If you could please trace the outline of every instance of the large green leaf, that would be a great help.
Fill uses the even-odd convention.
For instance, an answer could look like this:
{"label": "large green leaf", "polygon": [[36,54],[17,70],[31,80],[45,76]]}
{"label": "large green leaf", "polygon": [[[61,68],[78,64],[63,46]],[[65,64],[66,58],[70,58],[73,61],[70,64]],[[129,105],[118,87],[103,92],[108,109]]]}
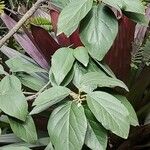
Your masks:
{"label": "large green leaf", "polygon": [[91,93],[87,95],[87,102],[90,109],[98,121],[107,129],[111,131],[115,134],[123,138],[127,138],[129,133],[129,129],[130,125],[127,118],[129,114],[128,110],[126,108],[118,99],[111,95],[105,92],[96,91],[96,92]]}
{"label": "large green leaf", "polygon": [[39,105],[44,104],[50,102],[51,102],[52,105],[60,101],[66,97],[68,96],[71,91],[67,88],[62,86],[55,86],[51,88],[46,90],[37,97],[34,102],[33,105]]}
{"label": "large green leaf", "polygon": [[27,60],[23,59],[20,57],[14,57],[16,58],[12,58],[7,61],[6,62],[7,66],[9,67],[12,72],[25,72],[31,74],[29,73],[41,72],[45,72],[47,71],[41,68],[35,64]]}
{"label": "large green leaf", "polygon": [[113,95],[119,100],[120,100],[122,104],[126,107],[129,113],[129,114],[128,118],[131,125],[135,126],[139,125],[138,120],[136,113],[134,109],[130,103],[125,96],[119,95]]}
{"label": "large green leaf", "polygon": [[[86,86],[90,86],[94,87],[93,86],[97,88],[98,87],[111,87],[109,88],[116,87],[121,87],[128,91],[128,88],[127,87],[122,81],[115,78],[112,78],[102,73],[98,72],[92,72],[85,74],[82,78],[80,82],[80,83],[83,87]],[[83,89],[82,86],[81,89]]]}
{"label": "large green leaf", "polygon": [[72,1],[74,0],[62,0],[64,1],[60,0],[51,0],[52,4],[53,4],[58,7],[60,8],[64,8],[64,7],[68,5],[66,4],[68,4]]}
{"label": "large green leaf", "polygon": [[86,47],[87,47],[89,52],[92,57],[98,60],[102,60],[108,51],[111,47],[115,39],[118,32],[118,24],[117,20],[114,15],[112,11],[107,7],[101,4],[97,5],[99,6],[93,6],[92,10],[90,12],[81,23],[80,28],[80,34],[81,40]]}
{"label": "large green leaf", "polygon": [[85,113],[88,121],[87,133],[86,134],[85,143],[90,149],[95,150],[106,150],[108,138],[107,140],[107,131],[103,128],[105,127],[102,127],[100,123],[96,122],[95,118],[89,109],[85,109]]}
{"label": "large green leaf", "polygon": [[144,25],[148,26],[149,19],[148,21],[147,15],[146,17],[145,15],[145,8],[143,4],[142,4],[140,0],[132,0],[134,1],[128,0],[114,0],[116,1],[108,0],[101,0],[105,3],[113,7],[114,7],[120,11],[122,11],[119,9],[122,9],[123,13],[129,18],[134,21],[142,25]]}
{"label": "large green leaf", "polygon": [[75,72],[73,80],[73,84],[79,89],[86,92],[91,92],[98,87],[97,86],[97,85],[92,84],[94,85],[88,84],[90,85],[85,85],[81,84],[81,81],[84,75],[89,72],[96,72],[102,75],[106,76],[106,75],[99,67],[91,58],[87,67],[85,67],[80,64],[76,62],[74,66],[74,72]]}
{"label": "large green leaf", "polygon": [[96,61],[96,62],[105,73],[109,76],[113,78],[116,78],[115,74],[113,72],[110,67],[106,64],[101,62]]}
{"label": "large green leaf", "polygon": [[[84,74],[86,74],[88,71],[88,69],[84,68],[83,66],[78,63],[77,62],[74,66],[74,70],[75,74],[73,80],[73,84],[80,90],[84,91],[88,91],[89,92],[90,91],[91,92],[98,86],[92,85],[94,86],[90,85],[92,86],[87,85],[83,86],[85,85],[81,85],[81,80]],[[90,72],[90,69],[94,69],[92,68],[89,69]],[[89,65],[91,64],[90,62]]]}
{"label": "large green leaf", "polygon": [[74,65],[74,72],[75,72],[73,80],[73,84],[79,89],[81,88],[80,81],[83,75],[87,73],[87,70],[80,65],[80,64],[76,62]]}
{"label": "large green leaf", "polygon": [[73,49],[69,48],[62,48],[58,50],[57,50],[53,56],[52,57],[52,72],[54,75],[55,80],[58,85],[62,84],[61,83],[67,75],[71,69],[75,59],[73,55]]}
{"label": "large green leaf", "polygon": [[35,125],[33,120],[31,116],[28,116],[25,122],[21,122],[13,119],[14,118],[9,118],[9,122],[12,130],[16,136],[17,136],[21,139],[28,143],[35,143],[37,140],[37,135]]}
{"label": "large green leaf", "polygon": [[31,112],[30,111],[30,115],[34,115],[42,112],[46,110],[51,106],[51,102],[50,102],[48,103],[47,103],[35,106]]}
{"label": "large green leaf", "polygon": [[140,0],[131,0],[133,1],[129,0],[102,0],[103,2],[111,6],[116,8],[117,9],[119,8],[124,11],[132,12],[136,13],[145,14],[145,10],[144,6]]}
{"label": "large green leaf", "polygon": [[54,149],[51,142],[50,142],[44,150],[54,150]]}
{"label": "large green leaf", "polygon": [[147,16],[143,14],[134,13],[128,12],[124,12],[125,15],[129,18],[135,22],[136,22],[141,25],[148,26],[149,20]]}
{"label": "large green leaf", "polygon": [[[7,134],[2,134],[0,137],[0,143],[2,143],[6,145],[12,143],[17,143],[22,142],[22,140],[18,138],[15,134],[11,133]],[[9,118],[7,117],[6,117],[7,119]],[[8,122],[9,122],[9,121],[8,120]]]}
{"label": "large green leaf", "polygon": [[47,109],[48,108],[53,105],[59,102],[69,95],[70,91],[71,92],[68,88],[60,86],[55,86],[51,88],[47,90],[46,90],[38,96],[35,100],[33,104],[33,106],[36,106],[31,112],[30,114],[35,114]]}
{"label": "large green leaf", "polygon": [[[74,72],[73,68],[72,68],[64,79],[62,83],[59,85],[63,86],[67,86],[72,80],[74,76]],[[49,75],[49,79],[51,83],[52,86],[57,86],[57,84],[55,80],[54,76],[51,70],[50,69]]]}
{"label": "large green leaf", "polygon": [[5,113],[11,116],[21,120],[24,121],[26,118],[28,111],[28,107],[27,102],[24,95],[23,94],[21,90],[21,84],[18,78],[17,78],[13,75],[9,76],[7,76],[1,80],[0,85],[0,109]]}
{"label": "large green leaf", "polygon": [[21,73],[17,74],[17,76],[23,85],[33,90],[38,91],[43,87],[44,87],[45,84],[46,86],[46,80],[40,77],[41,76],[37,76],[34,74],[29,74],[31,75],[27,74],[26,74]]}
{"label": "large green leaf", "polygon": [[1,146],[0,150],[32,150],[28,148],[29,147],[19,146],[8,146],[10,145],[2,147]]}
{"label": "large green leaf", "polygon": [[64,105],[61,106],[54,110],[55,111],[51,114],[48,125],[48,130],[52,144],[54,145],[55,149],[60,150],[81,150],[84,142],[87,126],[87,121],[85,116],[83,107],[82,106],[78,107],[76,103],[77,102],[69,102]]}
{"label": "large green leaf", "polygon": [[64,33],[68,36],[70,36],[77,28],[81,20],[85,17],[92,7],[93,1],[94,0],[75,0],[73,1],[72,1],[64,8],[60,14],[58,21],[58,34]]}
{"label": "large green leaf", "polygon": [[89,62],[89,59],[88,50],[84,47],[79,47],[74,50],[74,55],[76,59],[80,62],[81,62],[86,68]]}

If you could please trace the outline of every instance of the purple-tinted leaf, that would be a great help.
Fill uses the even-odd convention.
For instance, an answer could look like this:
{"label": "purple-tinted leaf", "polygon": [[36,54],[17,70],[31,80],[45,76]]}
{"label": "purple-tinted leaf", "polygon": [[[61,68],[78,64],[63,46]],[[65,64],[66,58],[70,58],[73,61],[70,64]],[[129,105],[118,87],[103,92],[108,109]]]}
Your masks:
{"label": "purple-tinted leaf", "polygon": [[[0,49],[0,51],[4,54],[9,58],[21,57],[21,58],[26,60],[34,64],[38,65],[33,59],[25,55],[24,55],[17,51],[4,45],[4,47],[3,45]],[[33,75],[38,77],[36,78],[43,78],[40,80],[44,80],[46,84],[48,81],[48,75],[44,73],[40,72],[41,73],[36,73]]]}
{"label": "purple-tinted leaf", "polygon": [[[148,27],[144,26],[137,24],[135,30],[135,35],[134,36],[135,42],[137,42],[141,45],[143,43],[144,39],[147,29],[147,28]],[[150,21],[150,4],[146,10],[146,15]]]}
{"label": "purple-tinted leaf", "polygon": [[55,51],[59,49],[60,47],[60,46],[50,35],[46,30],[42,28],[37,26],[31,25],[31,28],[32,34],[36,43],[41,50],[42,55],[43,54],[47,61],[50,61],[51,56],[55,53]]}
{"label": "purple-tinted leaf", "polygon": [[[44,57],[40,52],[40,51],[37,46],[35,46],[28,36],[23,32],[19,33],[14,34],[14,37],[16,40],[24,49],[42,68],[48,69],[49,68],[49,64],[48,63]],[[8,29],[10,29],[15,26],[16,22],[17,21],[15,21],[9,16],[5,14],[1,15],[1,18],[6,25]]]}

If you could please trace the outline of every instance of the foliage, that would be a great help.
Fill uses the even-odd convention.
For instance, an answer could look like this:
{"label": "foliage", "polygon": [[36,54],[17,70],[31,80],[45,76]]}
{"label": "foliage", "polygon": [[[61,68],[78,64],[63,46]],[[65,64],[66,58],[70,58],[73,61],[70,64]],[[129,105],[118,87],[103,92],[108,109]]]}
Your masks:
{"label": "foliage", "polygon": [[4,2],[5,1],[0,1],[0,14],[3,13],[4,7],[5,7]]}
{"label": "foliage", "polygon": [[[109,67],[104,64],[104,58],[113,44],[118,32],[119,23],[115,11],[122,13],[139,24],[147,26],[149,21],[145,14],[145,8],[139,0],[104,0],[100,1],[90,0],[52,0],[52,7],[54,4],[54,9],[50,11],[51,20],[46,17],[48,15],[45,11],[45,19],[43,16],[43,10],[37,13],[42,15],[40,18],[35,12],[29,29],[26,25],[14,35],[15,40],[20,44],[28,55],[26,55],[12,49],[5,45],[0,50],[9,58],[5,63],[6,67],[0,66],[0,74],[2,78],[0,85],[0,111],[1,109],[0,127],[2,130],[2,136],[9,136],[13,131],[13,140],[5,144],[12,144],[1,148],[4,149],[16,149],[21,145],[20,149],[26,149],[38,147],[46,147],[46,149],[67,150],[80,150],[87,146],[91,149],[96,150],[98,149],[105,150],[111,146],[107,143],[114,135],[123,139],[127,139],[130,132],[130,126],[139,126],[138,118],[134,109],[129,100],[132,102],[130,89],[121,80],[117,79]],[[36,126],[38,127],[35,119],[39,116],[43,116],[48,120],[47,127],[48,133],[44,131],[44,135],[36,131]],[[10,29],[16,24],[16,18],[8,12],[0,15],[7,28]],[[143,57],[149,61],[149,53],[148,49],[149,41],[147,40],[144,49]]]}

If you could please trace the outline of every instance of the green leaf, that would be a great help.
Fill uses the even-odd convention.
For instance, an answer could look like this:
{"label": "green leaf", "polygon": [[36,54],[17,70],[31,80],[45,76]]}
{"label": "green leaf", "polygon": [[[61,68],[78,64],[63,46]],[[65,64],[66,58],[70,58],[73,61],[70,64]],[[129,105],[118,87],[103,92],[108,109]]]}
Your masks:
{"label": "green leaf", "polygon": [[149,21],[148,17],[143,14],[135,13],[128,12],[124,12],[125,15],[129,18],[135,22],[136,22],[141,25],[148,26],[149,22]]}
{"label": "green leaf", "polygon": [[2,74],[7,75],[7,74],[4,70],[3,66],[1,64],[0,66],[0,76]]}
{"label": "green leaf", "polygon": [[50,142],[44,150],[54,150],[54,149],[51,142]]}
{"label": "green leaf", "polygon": [[130,103],[125,96],[119,95],[114,95],[117,99],[121,101],[121,102],[127,109],[129,113],[128,119],[129,119],[130,124],[134,126],[138,126],[139,125],[138,120],[136,113],[134,109]]}
{"label": "green leaf", "polygon": [[63,8],[66,6],[68,5],[66,4],[68,4],[72,1],[74,0],[62,0],[64,1],[60,0],[51,0],[52,4],[53,4],[58,7],[62,9]]}
{"label": "green leaf", "polygon": [[113,78],[116,78],[115,74],[113,72],[107,64],[96,61],[97,65],[98,64],[103,71],[104,69],[104,72],[108,75]]}
{"label": "green leaf", "polygon": [[118,5],[119,4],[114,1],[110,0],[102,0],[102,2],[117,9],[121,14],[122,12],[120,6]]}
{"label": "green leaf", "polygon": [[91,92],[98,87],[96,86],[98,85],[85,85],[81,84],[81,80],[86,73],[89,72],[98,72],[102,75],[106,75],[97,65],[94,61],[90,59],[90,61],[87,67],[86,68],[80,64],[76,62],[74,66],[74,70],[75,74],[73,80],[73,84],[79,89],[86,92]]}
{"label": "green leaf", "polygon": [[79,89],[81,88],[80,82],[83,75],[87,73],[87,70],[80,65],[80,64],[76,62],[74,65],[74,72],[75,72],[73,80],[73,84]]}
{"label": "green leaf", "polygon": [[48,124],[48,130],[52,144],[54,145],[55,149],[60,150],[73,150],[71,149],[77,150],[81,150],[84,142],[87,126],[87,121],[85,116],[83,107],[82,106],[78,107],[77,104],[78,103],[72,102],[65,103],[67,104],[61,106],[54,110],[50,117]]}
{"label": "green leaf", "polygon": [[[73,68],[72,68],[63,81],[60,85],[62,86],[66,86],[72,81],[74,76],[74,72]],[[57,84],[55,80],[54,76],[51,70],[50,70],[49,74],[49,78],[52,86],[57,86]]]}
{"label": "green leaf", "polygon": [[9,67],[12,72],[25,72],[31,74],[29,73],[41,72],[45,72],[47,71],[41,68],[35,64],[25,59],[23,59],[20,57],[14,57],[16,58],[12,58],[7,61],[6,62],[7,66]]}
{"label": "green leaf", "polygon": [[60,101],[69,95],[71,91],[67,88],[62,86],[55,86],[51,88],[46,90],[39,95],[35,100],[33,104],[34,105],[39,105],[44,104],[50,102],[51,102],[52,105],[59,102]]}
{"label": "green leaf", "polygon": [[105,128],[101,126],[101,124],[96,122],[95,118],[91,112],[90,110],[86,109],[85,108],[85,112],[88,122],[87,132],[86,134],[85,143],[90,149],[95,150],[106,150],[108,138],[107,140],[107,131],[104,129]]}
{"label": "green leaf", "polygon": [[56,51],[54,55],[52,57],[52,72],[54,75],[55,80],[58,85],[60,85],[71,69],[75,60],[74,56],[73,55],[73,49],[69,48],[60,48],[60,49]]}
{"label": "green leaf", "polygon": [[90,12],[81,23],[80,28],[80,35],[82,43],[86,46],[91,56],[96,59],[100,61],[102,60],[108,51],[111,47],[115,39],[118,32],[118,24],[117,20],[114,15],[112,11],[107,7],[101,4],[97,5],[99,6],[93,6],[92,10]]}
{"label": "green leaf", "polygon": [[35,125],[33,120],[31,116],[28,116],[25,122],[21,122],[13,119],[14,118],[9,118],[9,122],[12,130],[16,136],[28,143],[35,143],[37,140],[37,135]]}
{"label": "green leaf", "polygon": [[20,120],[25,121],[26,117],[28,113],[28,105],[26,99],[21,90],[21,84],[18,78],[13,75],[9,76],[7,76],[1,80],[0,85],[0,109],[5,113]]}
{"label": "green leaf", "polygon": [[[80,84],[83,86],[90,86],[94,87],[93,86],[97,88],[98,87],[111,87],[109,88],[118,87],[116,86],[123,88],[127,91],[128,91],[128,87],[121,81],[115,78],[112,78],[102,73],[98,72],[92,72],[85,74],[82,78]],[[82,87],[81,88],[82,90]]]}
{"label": "green leaf", "polygon": [[35,106],[30,113],[30,115],[33,115],[38,114],[46,110],[51,106],[51,102],[47,103]]}
{"label": "green leaf", "polygon": [[19,146],[8,146],[10,145],[2,147],[1,146],[0,150],[32,150],[28,148],[29,147]]}
{"label": "green leaf", "polygon": [[[13,143],[17,143],[22,142],[22,140],[18,138],[15,134],[11,133],[12,134],[2,134],[0,137],[0,143],[2,143],[6,145],[7,144]],[[7,118],[8,120],[8,117]]]}
{"label": "green leaf", "polygon": [[47,90],[46,90],[38,96],[35,100],[33,104],[33,106],[36,106],[31,112],[30,114],[36,114],[44,110],[57,103],[61,101],[70,94],[71,91],[68,88],[60,86],[55,86],[51,88]]}
{"label": "green leaf", "polygon": [[39,16],[35,16],[31,18],[30,17],[29,23],[36,26],[39,26],[50,32],[51,32],[52,28],[51,22],[50,19]]}
{"label": "green leaf", "polygon": [[141,14],[145,14],[145,10],[144,6],[140,0],[131,0],[133,1],[129,0],[102,0],[103,2],[111,6],[116,8],[117,10],[118,8],[118,7],[122,10],[124,11],[137,13]]}
{"label": "green leaf", "polygon": [[61,86],[67,86],[69,83],[70,85],[70,83],[73,79],[74,75],[74,71],[72,67],[71,69],[67,75],[64,79],[62,83],[61,82]]}
{"label": "green leaf", "polygon": [[58,21],[58,34],[64,33],[68,36],[70,36],[77,28],[80,22],[87,14],[91,9],[92,8],[93,0],[74,0],[76,1],[72,1],[64,8],[60,14]]}
{"label": "green leaf", "polygon": [[39,91],[42,87],[45,87],[43,86],[47,84],[46,83],[44,79],[40,77],[35,75],[36,74],[29,74],[31,75],[25,74],[19,73],[21,74],[17,74],[17,76],[23,85],[35,91]]}
{"label": "green leaf", "polygon": [[89,63],[89,59],[88,50],[84,47],[79,47],[75,49],[74,52],[74,57],[86,67],[87,67],[88,63]]}
{"label": "green leaf", "polygon": [[[74,70],[75,74],[73,79],[73,83],[80,91],[82,88],[82,91],[86,91],[90,92],[88,91],[92,92],[97,86],[93,85],[95,86],[84,85],[86,86],[80,84],[82,83],[80,82],[83,76],[83,75],[87,73],[87,70],[82,66],[78,63],[77,62],[74,66]],[[89,65],[91,64],[90,62]]]}
{"label": "green leaf", "polygon": [[98,121],[107,129],[111,131],[115,134],[123,138],[127,138],[129,133],[129,129],[130,125],[127,118],[129,114],[128,110],[125,107],[118,99],[111,95],[105,92],[96,91],[96,92],[91,93],[87,95],[87,102],[90,109]]}

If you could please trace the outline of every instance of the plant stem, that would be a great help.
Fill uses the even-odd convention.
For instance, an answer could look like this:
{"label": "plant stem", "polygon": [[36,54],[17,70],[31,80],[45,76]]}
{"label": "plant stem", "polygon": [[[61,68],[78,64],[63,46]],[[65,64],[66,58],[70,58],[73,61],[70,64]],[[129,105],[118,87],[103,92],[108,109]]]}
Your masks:
{"label": "plant stem", "polygon": [[31,96],[29,96],[25,99],[28,101],[30,101],[34,99],[40,94],[41,94],[46,87],[50,84],[50,80],[48,83],[39,90],[40,91],[35,94]]}
{"label": "plant stem", "polygon": [[4,45],[6,41],[18,31],[21,27],[34,13],[39,7],[42,3],[48,1],[46,0],[39,0],[31,7],[32,8],[27,11],[27,12],[18,22],[4,37],[0,40],[0,48]]}

